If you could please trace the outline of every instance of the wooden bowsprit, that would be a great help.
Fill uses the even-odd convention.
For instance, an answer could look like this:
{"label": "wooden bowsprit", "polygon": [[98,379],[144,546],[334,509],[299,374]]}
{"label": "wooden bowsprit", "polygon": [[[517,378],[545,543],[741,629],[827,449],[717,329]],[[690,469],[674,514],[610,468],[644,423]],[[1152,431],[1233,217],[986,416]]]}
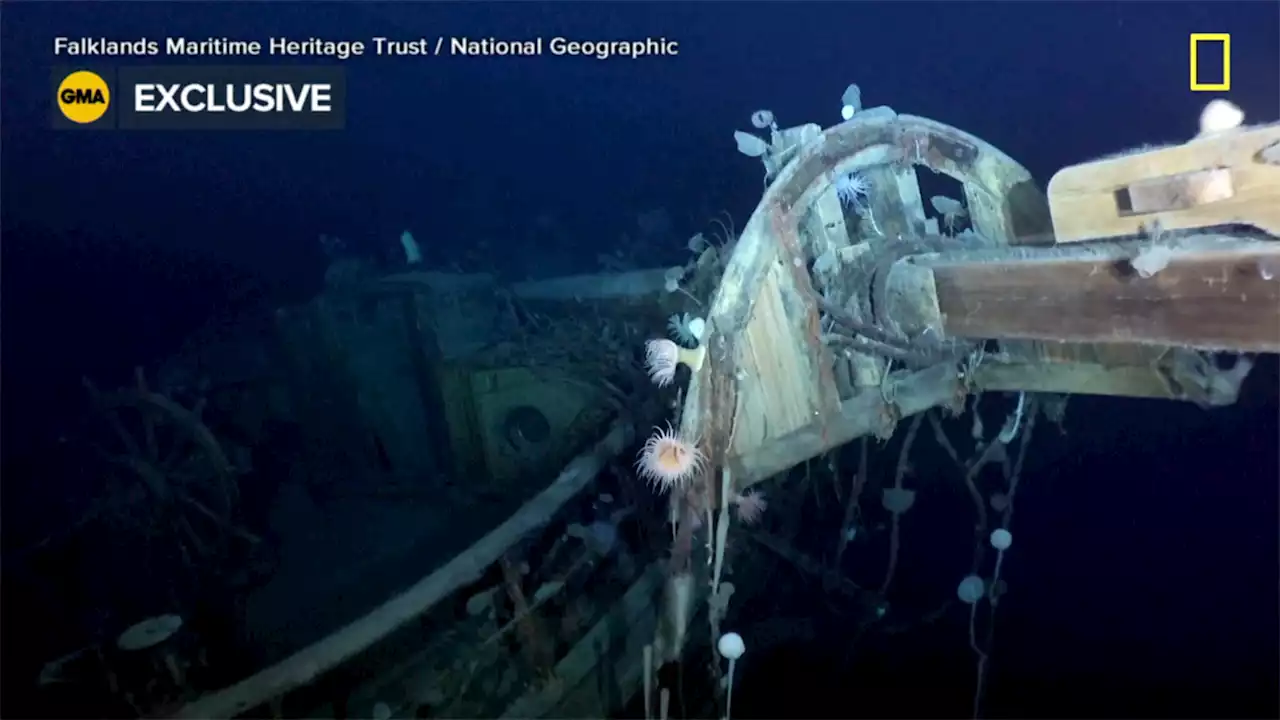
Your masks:
{"label": "wooden bowsprit", "polygon": [[949,337],[1185,347],[1242,352],[1280,352],[1280,242],[1210,232],[1163,240],[1164,267],[1146,278],[1133,267],[1138,257],[1152,249],[1150,240],[1076,244],[1010,253],[953,253],[925,257],[894,267],[890,282],[933,287],[936,293],[924,317],[900,318],[907,325],[940,327]]}
{"label": "wooden bowsprit", "polygon": [[1057,238],[1053,247],[945,252],[894,264],[890,281],[925,297],[916,306],[919,316],[899,318],[910,327],[940,327],[951,337],[1097,344],[1102,347],[1139,346],[1245,352],[1280,352],[1280,187],[1280,123],[1194,139],[1186,144],[1140,151],[1065,168],[1050,181],[1048,201]]}

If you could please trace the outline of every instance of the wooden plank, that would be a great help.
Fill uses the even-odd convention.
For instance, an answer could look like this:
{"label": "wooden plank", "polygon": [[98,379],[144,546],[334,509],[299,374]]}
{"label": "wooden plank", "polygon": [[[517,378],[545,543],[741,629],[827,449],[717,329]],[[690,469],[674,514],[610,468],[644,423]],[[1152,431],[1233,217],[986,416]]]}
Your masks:
{"label": "wooden plank", "polygon": [[[1227,236],[1198,236],[1163,245],[1157,250],[1168,253],[1168,265],[1146,279],[1133,269],[1133,259],[1154,246],[1140,243],[1115,243],[1064,249],[1022,250],[1017,256],[950,258],[937,256],[925,262],[933,273],[938,316],[903,319],[909,327],[933,326],[954,337],[1167,345],[1233,351],[1278,352],[1280,343],[1280,242],[1241,240]],[[919,269],[903,266],[903,282],[920,288]]]}
{"label": "wooden plank", "polygon": [[660,268],[622,273],[608,273],[570,276],[517,283],[513,287],[514,294],[523,299],[568,300],[656,297],[663,293],[667,268]]}
{"label": "wooden plank", "polygon": [[[603,706],[612,702],[625,703],[635,691],[643,669],[642,646],[650,641],[657,626],[654,598],[660,595],[666,574],[665,561],[651,565],[610,610],[565,656],[555,667],[554,680],[549,686],[532,688],[503,711],[500,718],[533,718],[563,716],[553,713],[569,694],[595,673],[604,673],[604,679],[619,680],[621,697],[601,698]],[[596,709],[602,718],[623,708],[601,706]],[[620,664],[623,672],[617,672]]]}
{"label": "wooden plank", "polygon": [[631,443],[635,432],[629,423],[618,421],[604,438],[591,449],[574,459],[546,489],[518,510],[506,521],[445,565],[363,617],[282,661],[232,686],[202,697],[180,709],[177,718],[232,718],[306,684],[357,655],[421,615],[441,600],[476,580],[512,546],[533,531],[544,526],[564,505],[594,479],[602,467]]}
{"label": "wooden plank", "polygon": [[1270,262],[1280,267],[1280,243],[1259,243],[1248,249],[1176,253],[1166,268],[1150,278],[1140,278],[1124,261],[1113,258],[1031,260],[934,268],[940,310],[944,316],[943,329],[948,335],[973,338],[1008,338],[1087,342],[1130,342],[1263,352],[1280,352],[1280,282],[1268,278],[1263,268]]}
{"label": "wooden plank", "polygon": [[1001,364],[997,363],[983,363],[974,374],[974,386],[984,391],[1029,392],[1098,395],[1121,397],[1135,397],[1174,400],[1181,399],[1174,394],[1170,385],[1154,366],[1129,366],[1109,367],[1094,363],[1073,363],[1048,364],[1026,363]]}
{"label": "wooden plank", "polygon": [[[1156,365],[1107,366],[1094,362],[1041,363],[1020,361],[1005,363],[988,360],[979,367],[972,380],[972,391],[1036,392],[1097,395],[1174,400],[1195,400],[1194,396],[1178,392]],[[876,432],[883,421],[883,401],[879,388],[868,388],[844,403],[840,415],[826,423],[817,422],[730,459],[735,478],[742,478],[745,487],[768,478],[859,437]],[[895,383],[894,399],[899,419],[954,402],[961,390],[955,368],[944,364],[905,377]],[[1206,403],[1212,406],[1235,402],[1234,393],[1225,401]],[[1242,374],[1233,381],[1237,386],[1243,378]]]}
{"label": "wooden plank", "polygon": [[1100,365],[1108,367],[1151,367],[1172,350],[1171,346],[1112,343],[1072,343],[1027,341],[1018,344],[1025,352],[1018,354],[1010,352],[1005,346],[1013,343],[1004,343],[1001,348],[1014,363],[1019,360],[1040,364],[1060,364],[1067,363]]}
{"label": "wooden plank", "polygon": [[738,362],[744,379],[739,384],[739,409],[733,447],[738,451],[764,444],[769,438],[784,435],[809,423],[822,403],[817,396],[811,360],[806,354],[810,346],[804,336],[806,328],[788,312],[788,303],[781,285],[789,281],[789,275],[784,269],[776,269],[769,273],[759,293],[750,322],[745,331],[736,338],[740,348]]}
{"label": "wooden plank", "polygon": [[[765,479],[856,438],[878,431],[884,421],[882,391],[879,387],[863,389],[843,404],[839,413],[823,421],[813,422],[800,429],[761,445],[730,459],[734,480],[741,482],[740,489]],[[956,369],[947,365],[934,367],[911,375],[895,382],[894,399],[901,418],[953,401],[960,391]]]}
{"label": "wooden plank", "polygon": [[1147,149],[1065,168],[1055,173],[1048,186],[1048,199],[1057,243],[1068,243],[1135,235],[1156,224],[1166,230],[1241,224],[1253,225],[1273,235],[1280,235],[1280,122],[1198,138],[1179,146]]}
{"label": "wooden plank", "polygon": [[[833,188],[817,198],[809,212],[804,215],[801,237],[809,239],[809,252],[811,257],[816,259],[830,253],[837,253],[850,246],[849,230],[845,222],[844,209],[837,192]],[[854,376],[849,359],[835,357],[833,371],[840,398],[852,396]]]}

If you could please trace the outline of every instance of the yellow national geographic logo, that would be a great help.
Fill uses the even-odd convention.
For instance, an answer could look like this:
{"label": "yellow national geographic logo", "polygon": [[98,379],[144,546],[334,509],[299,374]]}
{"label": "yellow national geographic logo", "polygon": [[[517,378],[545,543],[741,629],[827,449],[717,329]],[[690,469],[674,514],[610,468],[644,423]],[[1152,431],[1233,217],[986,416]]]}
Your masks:
{"label": "yellow national geographic logo", "polygon": [[110,91],[105,81],[94,72],[83,70],[73,72],[61,81],[57,91],[57,102],[59,109],[66,118],[78,124],[87,124],[97,121],[105,114],[110,104]]}
{"label": "yellow national geographic logo", "polygon": [[[1230,91],[1230,33],[1191,33],[1190,38],[1190,90],[1195,91]],[[1201,52],[1212,53],[1217,49],[1213,45],[1221,43],[1221,82],[1201,82],[1199,61]]]}

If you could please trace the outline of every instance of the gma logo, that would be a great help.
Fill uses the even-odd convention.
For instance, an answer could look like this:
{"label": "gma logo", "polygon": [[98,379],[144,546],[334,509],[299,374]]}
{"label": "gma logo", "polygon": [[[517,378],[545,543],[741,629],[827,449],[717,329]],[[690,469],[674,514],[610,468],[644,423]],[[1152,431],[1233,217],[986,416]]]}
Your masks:
{"label": "gma logo", "polygon": [[56,101],[60,112],[69,120],[78,124],[90,124],[103,117],[110,105],[111,97],[110,89],[104,79],[93,71],[79,70],[67,75],[58,86]]}
{"label": "gma logo", "polygon": [[108,104],[105,90],[94,88],[65,88],[60,94],[60,102],[68,104]]}

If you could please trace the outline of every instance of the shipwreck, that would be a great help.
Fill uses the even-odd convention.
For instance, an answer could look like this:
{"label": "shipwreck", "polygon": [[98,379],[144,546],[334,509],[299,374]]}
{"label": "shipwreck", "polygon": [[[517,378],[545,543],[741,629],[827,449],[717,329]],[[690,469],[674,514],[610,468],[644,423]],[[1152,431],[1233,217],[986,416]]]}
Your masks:
{"label": "shipwreck", "polygon": [[[386,559],[353,560],[346,580],[308,591],[258,590],[259,604],[287,608],[259,624],[258,635],[285,638],[255,669],[227,678],[177,607],[47,666],[42,681],[50,694],[94,684],[126,699],[140,717],[608,717],[637,702],[649,717],[672,715],[668,667],[691,651],[717,647],[734,593],[767,592],[725,580],[744,524],[730,508],[772,478],[859,440],[864,470],[870,440],[905,434],[900,469],[916,434],[928,427],[952,456],[973,497],[975,519],[968,596],[975,604],[993,586],[990,551],[1005,542],[1025,449],[1037,425],[1059,421],[1069,395],[1153,398],[1212,407],[1235,403],[1256,354],[1280,350],[1280,124],[1234,128],[1061,169],[1042,190],[1018,162],[984,140],[935,120],[851,104],[844,123],[781,128],[762,111],[738,148],[763,160],[768,185],[740,234],[727,222],[691,241],[686,266],[508,284],[488,276],[406,271],[338,283],[312,301],[199,344],[168,371],[117,392],[92,391],[115,440],[116,469],[130,486],[129,502],[156,505],[156,497],[179,498],[155,510],[188,554],[213,553],[257,540],[236,511],[247,463],[239,459],[281,422],[295,429],[299,469],[318,494],[350,507],[394,497],[405,542]],[[634,453],[652,426],[667,426],[699,459],[694,476],[658,495],[635,478]],[[874,619],[889,585],[863,588],[768,533],[753,532],[750,542],[819,576],[843,599]],[[940,417],[972,413],[985,392],[1017,398],[1004,426],[981,435],[970,456],[948,441]],[[652,385],[644,344],[671,333],[685,366],[664,389]],[[878,499],[897,521],[915,498],[899,474]],[[1005,479],[999,511],[971,480],[992,463]],[[946,176],[961,190],[956,198],[924,192],[924,176]],[[279,618],[314,614],[327,631],[312,637]],[[861,486],[842,489],[847,523],[857,513]]]}

